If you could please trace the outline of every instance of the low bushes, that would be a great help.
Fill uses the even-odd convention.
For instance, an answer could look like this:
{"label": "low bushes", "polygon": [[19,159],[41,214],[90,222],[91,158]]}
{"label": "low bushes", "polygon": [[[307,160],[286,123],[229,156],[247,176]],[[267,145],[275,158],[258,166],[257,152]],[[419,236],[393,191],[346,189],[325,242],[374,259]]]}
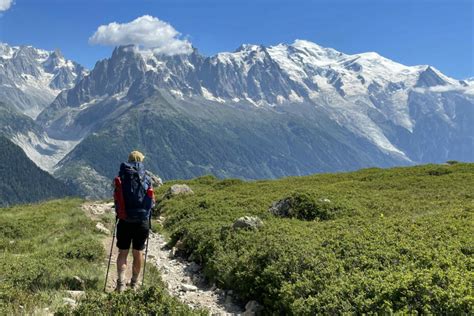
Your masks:
{"label": "low bushes", "polygon": [[295,192],[291,196],[273,203],[269,210],[273,215],[281,217],[292,218],[309,221],[318,220],[328,220],[333,219],[344,213],[349,214],[351,210],[340,203],[337,203],[323,197],[316,198],[306,193]]}
{"label": "low bushes", "polygon": [[[208,278],[224,288],[233,290],[243,301],[256,300],[265,306],[266,313],[298,315],[360,313],[397,313],[468,314],[474,312],[472,251],[470,245],[474,244],[471,224],[474,220],[474,203],[472,199],[474,183],[474,164],[457,164],[440,167],[449,171],[441,176],[430,176],[439,166],[430,165],[406,168],[382,169],[370,169],[344,174],[326,174],[269,181],[260,181],[219,185],[218,179],[207,182],[199,180],[185,182],[194,190],[195,195],[165,201],[165,228],[173,237],[171,243],[179,241],[184,253],[204,264],[204,270]],[[243,216],[258,216],[265,224],[258,230],[233,230],[229,228],[236,219]],[[269,205],[287,196],[292,208],[289,218],[281,219],[268,211]]]}
{"label": "low bushes", "polygon": [[56,315],[98,315],[163,315],[190,316],[197,315],[208,316],[207,312],[203,310],[193,310],[189,307],[167,293],[165,284],[161,280],[155,266],[148,267],[148,273],[146,285],[142,288],[135,292],[130,290],[120,294],[115,292],[105,293],[96,291],[88,292],[86,296],[80,300],[77,307],[64,306],[57,311]]}
{"label": "low bushes", "polygon": [[[98,287],[102,277],[101,259],[105,256],[99,236],[94,230],[94,224],[85,216],[80,208],[81,200],[71,199],[65,199],[30,205],[25,205],[0,209],[0,251],[2,255],[0,259],[0,314],[30,314],[37,311],[42,307],[54,306],[61,303],[57,301],[61,290],[94,289]],[[84,281],[80,289],[74,280],[75,275]]]}
{"label": "low bushes", "polygon": [[[105,255],[102,243],[104,236],[94,229],[95,223],[86,217],[80,206],[83,201],[66,199],[37,204],[0,209],[0,315],[41,315],[53,312],[60,315],[208,315],[202,311],[194,311],[167,293],[156,269],[151,265],[147,266],[146,286],[136,293],[131,291],[119,295],[115,293],[103,294],[105,270],[104,261]],[[65,290],[84,290],[86,294],[85,298],[80,299],[76,309],[64,305],[63,298],[68,296]],[[108,222],[108,218],[102,218]]]}

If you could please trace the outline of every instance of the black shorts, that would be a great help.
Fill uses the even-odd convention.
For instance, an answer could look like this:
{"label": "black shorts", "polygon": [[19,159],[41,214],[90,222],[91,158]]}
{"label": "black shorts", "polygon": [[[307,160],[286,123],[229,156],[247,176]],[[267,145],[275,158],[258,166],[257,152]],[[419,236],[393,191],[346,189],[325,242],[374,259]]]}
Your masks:
{"label": "black shorts", "polygon": [[129,250],[132,242],[133,246],[133,250],[144,250],[146,241],[149,235],[149,225],[148,221],[141,222],[135,223],[127,222],[120,219],[117,228],[117,241],[116,245],[119,249],[124,250]]}

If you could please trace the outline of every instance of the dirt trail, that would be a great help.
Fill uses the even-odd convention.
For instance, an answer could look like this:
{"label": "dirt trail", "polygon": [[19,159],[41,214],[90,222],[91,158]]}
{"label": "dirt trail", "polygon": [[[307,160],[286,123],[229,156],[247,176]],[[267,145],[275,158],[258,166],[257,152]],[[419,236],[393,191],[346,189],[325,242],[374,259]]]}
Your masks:
{"label": "dirt trail", "polygon": [[[169,293],[188,305],[194,308],[203,308],[208,309],[211,315],[237,315],[245,313],[243,308],[233,302],[232,293],[224,291],[206,283],[204,277],[201,272],[201,268],[198,264],[184,260],[183,258],[175,257],[173,251],[166,247],[166,241],[162,235],[150,232],[150,236],[147,263],[155,265],[160,272],[162,279],[167,285]],[[101,202],[87,202],[82,205],[85,213],[95,221],[100,221],[102,215],[113,212],[113,204]],[[114,246],[107,287],[107,291],[111,291],[115,289],[117,248]],[[112,232],[104,240],[104,247],[107,252],[107,257],[104,262],[107,267],[109,253],[112,239]],[[131,279],[131,257],[129,257],[129,268],[127,272],[127,279]]]}

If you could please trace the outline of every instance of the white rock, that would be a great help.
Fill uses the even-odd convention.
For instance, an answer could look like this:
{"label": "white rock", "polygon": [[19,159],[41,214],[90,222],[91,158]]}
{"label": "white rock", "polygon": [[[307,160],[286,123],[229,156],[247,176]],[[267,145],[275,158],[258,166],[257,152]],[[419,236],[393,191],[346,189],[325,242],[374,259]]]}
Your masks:
{"label": "white rock", "polygon": [[232,226],[233,229],[247,229],[256,230],[263,226],[263,222],[259,217],[255,216],[243,216],[234,221],[233,225]]}
{"label": "white rock", "polygon": [[171,186],[165,194],[165,195],[166,198],[170,198],[179,195],[187,195],[194,194],[194,193],[190,187],[188,185],[184,184],[176,184],[172,186]]}
{"label": "white rock", "polygon": [[63,297],[62,299],[64,304],[67,305],[74,306],[76,305],[76,301],[75,300],[68,297]]}
{"label": "white rock", "polygon": [[181,284],[181,289],[186,292],[191,291],[193,292],[198,290],[198,288],[196,286],[188,284]]}
{"label": "white rock", "polygon": [[111,234],[110,230],[105,227],[101,222],[98,222],[95,227],[97,231],[98,231],[102,233],[107,235]]}

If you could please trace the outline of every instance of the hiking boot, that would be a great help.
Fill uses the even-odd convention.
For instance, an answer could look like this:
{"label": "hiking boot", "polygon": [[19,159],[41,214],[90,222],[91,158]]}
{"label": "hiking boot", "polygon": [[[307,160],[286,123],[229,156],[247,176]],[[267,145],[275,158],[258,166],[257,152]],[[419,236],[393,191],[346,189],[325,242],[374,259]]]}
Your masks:
{"label": "hiking boot", "polygon": [[121,293],[125,291],[126,290],[126,286],[125,283],[121,282],[122,281],[117,281],[116,288],[115,290],[119,293]]}
{"label": "hiking boot", "polygon": [[136,290],[140,287],[139,286],[138,280],[134,280],[132,279],[130,283],[130,286],[132,290]]}

